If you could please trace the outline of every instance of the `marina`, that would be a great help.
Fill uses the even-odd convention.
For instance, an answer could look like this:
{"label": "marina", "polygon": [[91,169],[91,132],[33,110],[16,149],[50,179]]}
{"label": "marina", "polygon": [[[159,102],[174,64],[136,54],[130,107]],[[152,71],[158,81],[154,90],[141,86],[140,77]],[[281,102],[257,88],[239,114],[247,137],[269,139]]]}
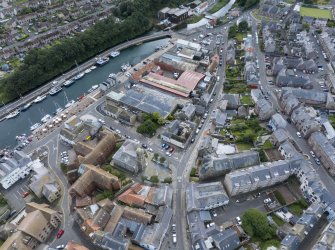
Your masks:
{"label": "marina", "polygon": [[[0,124],[0,146],[4,147],[8,146],[12,147],[17,144],[15,137],[23,133],[30,134],[32,125],[37,123],[41,123],[41,118],[47,114],[54,114],[58,108],[64,108],[66,104],[68,106],[74,105],[75,101],[70,102],[70,100],[76,100],[80,97],[83,97],[85,92],[87,93],[90,88],[95,85],[105,82],[109,75],[113,76],[120,71],[121,65],[129,63],[134,65],[150,55],[154,52],[154,48],[167,43],[170,39],[161,39],[145,43],[139,46],[135,46],[122,51],[121,55],[115,58],[102,67],[93,66],[89,67],[92,71],[80,80],[74,81],[68,84],[66,80],[63,84],[66,88],[66,94],[69,101],[67,101],[63,94],[58,94],[51,96],[45,96],[39,97],[38,103],[34,102],[37,98],[31,101],[32,105],[28,105],[30,102],[27,103],[27,109],[11,119],[3,120]],[[42,115],[39,109],[43,110]],[[63,111],[59,111],[59,116]],[[56,85],[61,83],[63,82],[57,82]]]}

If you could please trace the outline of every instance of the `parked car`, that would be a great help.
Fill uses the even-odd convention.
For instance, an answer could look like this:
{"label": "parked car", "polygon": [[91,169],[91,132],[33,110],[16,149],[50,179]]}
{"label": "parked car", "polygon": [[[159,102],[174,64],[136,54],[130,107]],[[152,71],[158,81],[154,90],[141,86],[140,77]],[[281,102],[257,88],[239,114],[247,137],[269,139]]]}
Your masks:
{"label": "parked car", "polygon": [[149,153],[150,152],[153,152],[153,149],[152,148],[148,148]]}
{"label": "parked car", "polygon": [[264,201],[265,204],[271,203],[271,199],[270,198],[266,198]]}
{"label": "parked car", "polygon": [[63,244],[61,245],[59,245],[55,248],[58,249],[64,249],[65,247],[65,245]]}
{"label": "parked car", "polygon": [[171,146],[169,150],[168,150],[171,154],[175,149],[175,148]]}
{"label": "parked car", "polygon": [[24,192],[22,196],[24,198],[26,198],[29,194],[29,192]]}
{"label": "parked car", "polygon": [[145,144],[142,144],[142,146],[145,150],[146,149],[149,147]]}
{"label": "parked car", "polygon": [[176,236],[177,235],[173,235],[173,242],[175,245],[177,241]]}
{"label": "parked car", "polygon": [[217,217],[217,214],[215,210],[211,210],[213,216],[216,217]]}
{"label": "parked car", "polygon": [[321,163],[319,159],[317,158],[315,158],[315,161],[317,165],[320,165]]}
{"label": "parked car", "polygon": [[240,225],[242,224],[241,218],[238,216],[237,215],[236,220],[237,224]]}
{"label": "parked car", "polygon": [[302,137],[300,132],[298,132],[296,133],[299,138],[301,138]]}
{"label": "parked car", "polygon": [[315,155],[313,151],[310,151],[311,156],[314,158],[315,158]]}
{"label": "parked car", "polygon": [[117,129],[115,131],[117,134],[121,134],[121,131]]}
{"label": "parked car", "polygon": [[62,228],[57,234],[57,236],[56,236],[58,239],[62,237],[61,236],[64,234],[64,230]]}
{"label": "parked car", "polygon": [[191,143],[194,143],[195,139],[193,137],[191,140]]}
{"label": "parked car", "polygon": [[176,234],[174,233],[176,233],[176,225],[174,224],[172,224],[172,233]]}

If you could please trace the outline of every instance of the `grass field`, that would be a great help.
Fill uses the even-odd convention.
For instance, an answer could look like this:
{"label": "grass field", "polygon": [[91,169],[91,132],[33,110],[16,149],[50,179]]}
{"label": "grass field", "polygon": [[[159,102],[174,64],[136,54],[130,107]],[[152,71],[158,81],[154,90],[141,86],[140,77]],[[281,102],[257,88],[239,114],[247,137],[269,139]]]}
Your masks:
{"label": "grass field", "polygon": [[330,10],[313,8],[301,7],[300,10],[300,15],[303,16],[307,16],[311,17],[318,18],[332,19],[331,11]]}

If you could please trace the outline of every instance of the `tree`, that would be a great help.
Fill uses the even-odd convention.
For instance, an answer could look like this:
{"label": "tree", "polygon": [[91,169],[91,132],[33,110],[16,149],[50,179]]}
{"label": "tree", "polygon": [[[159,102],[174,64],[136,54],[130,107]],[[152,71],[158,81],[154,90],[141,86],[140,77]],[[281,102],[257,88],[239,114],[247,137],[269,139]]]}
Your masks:
{"label": "tree", "polygon": [[155,175],[150,177],[150,182],[154,183],[158,183],[159,181],[159,180],[158,176]]}
{"label": "tree", "polygon": [[272,238],[275,234],[275,228],[270,225],[267,219],[267,217],[265,213],[263,213],[257,209],[252,208],[250,209],[249,209],[243,214],[242,219],[242,226],[246,233],[252,237],[256,237],[262,240],[268,240]]}
{"label": "tree", "polygon": [[172,183],[172,178],[170,177],[166,177],[163,181],[163,183],[170,183],[168,184]]}
{"label": "tree", "polygon": [[152,120],[149,119],[145,121],[137,128],[137,132],[143,134],[152,135],[156,132],[157,126]]}
{"label": "tree", "polygon": [[162,156],[160,159],[160,163],[164,163],[166,160],[166,158]]}
{"label": "tree", "polygon": [[196,172],[197,172],[196,168],[193,167],[191,170],[190,175],[191,177],[195,177],[196,176]]}
{"label": "tree", "polygon": [[247,32],[248,30],[248,22],[247,21],[243,21],[241,22],[240,22],[238,26],[238,30],[241,32]]}

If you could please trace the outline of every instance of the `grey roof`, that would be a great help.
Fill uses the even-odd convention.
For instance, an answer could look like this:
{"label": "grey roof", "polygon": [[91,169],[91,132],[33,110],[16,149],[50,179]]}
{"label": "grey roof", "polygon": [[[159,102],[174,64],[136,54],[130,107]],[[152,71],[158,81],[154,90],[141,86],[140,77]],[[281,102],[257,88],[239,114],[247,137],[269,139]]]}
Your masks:
{"label": "grey roof", "polygon": [[[115,236],[108,232],[107,234],[106,232],[100,242],[96,242],[104,249],[113,250],[124,250],[128,249],[129,241],[123,238]],[[118,224],[117,226],[122,227],[122,226]],[[116,228],[115,230],[117,230]]]}
{"label": "grey roof", "polygon": [[217,248],[221,250],[235,250],[240,244],[239,236],[238,235],[236,231],[232,229],[228,229],[218,233],[211,236]]}
{"label": "grey roof", "polygon": [[272,136],[277,142],[281,144],[281,143],[290,138],[289,134],[288,133],[285,129],[281,128],[280,128],[276,130],[275,130],[272,135]]}
{"label": "grey roof", "polygon": [[276,84],[283,87],[286,86],[291,87],[289,86],[295,87],[308,88],[312,88],[312,85],[309,79],[307,78],[291,76],[285,76],[279,75],[276,79]]}
{"label": "grey roof", "polygon": [[301,242],[300,241],[299,237],[295,235],[291,234],[287,234],[285,238],[281,241],[281,245],[285,246],[290,250],[298,250],[298,248]]}
{"label": "grey roof", "polygon": [[140,147],[139,143],[136,142],[132,140],[126,140],[116,153],[115,153],[113,157],[113,161],[115,165],[122,168],[127,168],[124,170],[127,170],[133,172],[137,172],[138,164],[137,155],[136,150]]}
{"label": "grey roof", "polygon": [[218,127],[218,126],[223,127],[227,118],[227,114],[218,109],[214,109],[216,110],[213,110],[211,116],[214,124]]}
{"label": "grey roof", "polygon": [[200,219],[203,221],[211,221],[212,219],[210,212],[207,210],[203,210],[199,212],[200,216]]}
{"label": "grey roof", "polygon": [[283,94],[288,93],[292,93],[299,101],[304,102],[310,104],[325,104],[327,100],[327,93],[321,91],[311,90],[299,89],[287,87],[283,87],[285,88],[282,88]]}
{"label": "grey roof", "polygon": [[280,149],[284,151],[288,159],[289,158],[301,158],[302,156],[297,150],[294,146],[290,141],[286,141],[284,142],[280,145]]}
{"label": "grey roof", "polygon": [[229,108],[236,109],[240,104],[240,99],[238,94],[223,94],[222,99],[222,100],[226,100],[228,101],[227,108]]}
{"label": "grey roof", "polygon": [[227,195],[221,182],[217,182],[203,183],[200,184],[191,182],[187,187],[186,192],[186,199],[187,211],[198,210],[208,210],[210,206],[216,206],[219,204],[223,205],[228,203],[229,199]]}
{"label": "grey roof", "polygon": [[287,122],[281,114],[277,113],[273,115],[272,116],[269,122],[269,125],[271,125],[272,129],[275,130],[279,128],[285,128],[287,126]]}
{"label": "grey roof", "polygon": [[217,158],[213,156],[208,156],[204,157],[202,165],[200,167],[199,174],[201,179],[204,179],[212,177],[217,177],[230,171],[235,169],[242,168],[250,166],[260,164],[259,155],[257,151],[249,151],[245,152],[227,156],[222,158]]}
{"label": "grey roof", "polygon": [[172,188],[168,185],[163,185],[165,186],[162,186],[155,188],[153,198],[153,204],[155,204],[159,206],[163,205],[167,206],[172,207],[172,200],[173,192]]}

